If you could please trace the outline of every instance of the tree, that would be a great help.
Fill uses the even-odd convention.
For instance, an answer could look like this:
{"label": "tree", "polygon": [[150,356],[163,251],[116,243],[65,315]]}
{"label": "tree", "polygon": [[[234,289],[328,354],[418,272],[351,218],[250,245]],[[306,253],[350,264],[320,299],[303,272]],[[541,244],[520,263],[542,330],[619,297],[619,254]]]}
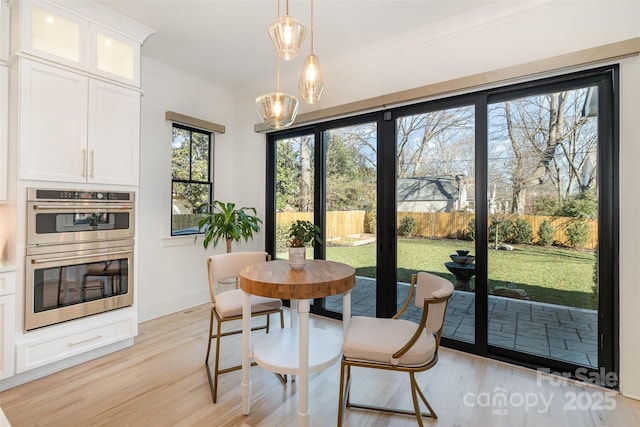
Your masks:
{"label": "tree", "polygon": [[495,104],[491,107],[490,116],[491,137],[490,142],[490,165],[503,170],[503,174],[493,183],[509,184],[509,188],[501,187],[501,194],[510,194],[509,212],[514,213],[524,213],[530,204],[526,199],[526,195],[536,195],[555,194],[559,204],[565,198],[573,194],[586,191],[595,185],[597,132],[595,120],[582,116],[581,110],[588,90],[587,88],[520,98]]}
{"label": "tree", "polygon": [[276,209],[280,211],[291,210],[302,212],[307,212],[311,210],[313,205],[313,165],[314,161],[312,136],[308,135],[297,137],[277,141],[276,189]]}
{"label": "tree", "polygon": [[326,195],[326,203],[328,211],[345,210],[370,210],[375,207],[375,199],[376,177],[375,162],[365,154],[372,148],[370,144],[362,142],[364,138],[363,134],[350,130],[349,132],[331,131],[327,135],[326,184],[327,188]]}
{"label": "tree", "polygon": [[473,120],[474,112],[472,107],[461,107],[415,115],[405,116],[398,119],[397,130],[397,159],[398,177],[447,176],[463,175],[472,176],[474,155]]}

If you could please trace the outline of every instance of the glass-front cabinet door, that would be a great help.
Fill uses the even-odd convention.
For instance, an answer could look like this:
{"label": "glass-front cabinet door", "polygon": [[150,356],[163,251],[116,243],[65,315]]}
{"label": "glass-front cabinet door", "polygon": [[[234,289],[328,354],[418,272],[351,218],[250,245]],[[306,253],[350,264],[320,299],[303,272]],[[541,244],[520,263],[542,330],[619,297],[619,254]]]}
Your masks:
{"label": "glass-front cabinet door", "polygon": [[101,27],[97,25],[90,25],[90,72],[96,74],[103,75],[108,78],[139,86],[139,44],[134,41]]}
{"label": "glass-front cabinet door", "polygon": [[22,6],[22,24],[21,47],[25,52],[76,68],[86,69],[88,64],[87,59],[88,22],[78,17],[44,3],[36,2],[25,2]]}
{"label": "glass-front cabinet door", "polygon": [[21,22],[20,45],[21,50],[28,54],[51,61],[134,86],[139,87],[140,79],[140,43],[117,32],[50,4],[35,0],[20,2],[20,16]]}

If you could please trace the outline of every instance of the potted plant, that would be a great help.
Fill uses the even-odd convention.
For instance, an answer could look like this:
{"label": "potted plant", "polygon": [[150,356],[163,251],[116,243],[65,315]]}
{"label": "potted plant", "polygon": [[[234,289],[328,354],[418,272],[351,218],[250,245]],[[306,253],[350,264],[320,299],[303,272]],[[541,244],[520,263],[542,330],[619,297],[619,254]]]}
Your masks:
{"label": "potted plant", "polygon": [[205,249],[212,243],[214,248],[222,238],[226,241],[226,252],[230,254],[232,241],[239,242],[242,238],[245,242],[253,238],[254,233],[260,231],[260,225],[262,222],[256,215],[256,209],[252,207],[243,207],[236,210],[235,203],[225,203],[217,200],[208,206],[210,209],[199,222],[198,226],[200,231],[204,233],[203,245]]}
{"label": "potted plant", "polygon": [[320,227],[309,221],[303,220],[297,220],[292,223],[289,229],[290,244],[289,251],[289,264],[292,269],[302,269],[306,263],[306,245],[309,244],[313,245],[316,242],[322,244],[323,242],[320,236],[321,231]]}

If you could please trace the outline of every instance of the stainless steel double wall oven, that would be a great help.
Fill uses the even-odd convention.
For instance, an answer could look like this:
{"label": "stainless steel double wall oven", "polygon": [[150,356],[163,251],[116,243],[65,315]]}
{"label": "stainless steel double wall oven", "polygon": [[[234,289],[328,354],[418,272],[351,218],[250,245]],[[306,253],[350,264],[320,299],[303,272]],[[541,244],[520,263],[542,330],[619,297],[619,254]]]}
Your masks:
{"label": "stainless steel double wall oven", "polygon": [[134,220],[135,204],[133,192],[117,192],[28,188],[27,213],[25,331],[132,305],[133,301],[133,280]]}

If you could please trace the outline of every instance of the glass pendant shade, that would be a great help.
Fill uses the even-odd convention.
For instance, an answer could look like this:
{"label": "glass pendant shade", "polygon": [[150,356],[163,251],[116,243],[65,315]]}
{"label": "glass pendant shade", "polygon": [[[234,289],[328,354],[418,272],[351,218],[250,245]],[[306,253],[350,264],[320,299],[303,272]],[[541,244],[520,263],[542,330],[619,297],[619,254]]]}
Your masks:
{"label": "glass pendant shade", "polygon": [[289,15],[285,15],[274,22],[269,29],[269,35],[278,53],[279,57],[285,60],[289,60],[295,58],[298,54],[304,40],[306,31],[304,26],[297,20]]}
{"label": "glass pendant shade", "polygon": [[274,92],[257,97],[255,102],[257,111],[263,123],[270,128],[277,129],[285,128],[291,125],[294,121],[298,111],[299,103],[295,97],[281,92]]}
{"label": "glass pendant shade", "polygon": [[299,90],[303,99],[306,103],[313,104],[319,100],[324,90],[324,84],[320,69],[318,56],[311,54],[306,57],[298,85]]}

